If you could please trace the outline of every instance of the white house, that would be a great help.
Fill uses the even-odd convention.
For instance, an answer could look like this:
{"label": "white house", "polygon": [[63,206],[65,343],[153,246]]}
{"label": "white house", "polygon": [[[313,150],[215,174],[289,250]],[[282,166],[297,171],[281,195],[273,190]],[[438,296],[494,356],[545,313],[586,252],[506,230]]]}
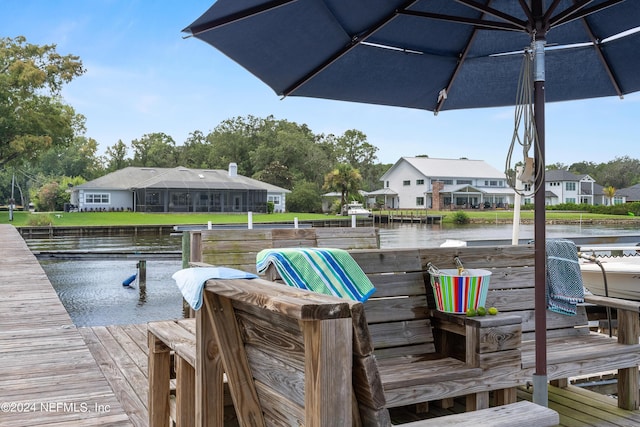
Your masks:
{"label": "white house", "polygon": [[[588,175],[577,175],[565,170],[549,170],[545,172],[545,185],[546,199],[545,204],[552,205],[567,203],[598,205],[608,205],[612,202],[604,195],[602,186],[596,183],[594,179]],[[625,203],[625,198],[622,192],[614,197],[614,204]]]}
{"label": "white house", "polygon": [[182,167],[170,168],[138,167],[128,167],[106,175],[95,180],[71,188],[71,203],[82,211],[127,210],[147,212],[266,212],[267,201],[274,202],[274,212],[284,212],[286,207],[286,195],[289,190],[237,174],[237,167],[235,163],[231,163],[228,170],[190,169]]}
{"label": "white house", "polygon": [[505,207],[513,204],[515,193],[509,186],[505,174],[481,160],[432,158],[426,157],[401,157],[381,178],[383,189],[368,194],[384,196],[386,207],[404,209],[428,208],[435,209]]}

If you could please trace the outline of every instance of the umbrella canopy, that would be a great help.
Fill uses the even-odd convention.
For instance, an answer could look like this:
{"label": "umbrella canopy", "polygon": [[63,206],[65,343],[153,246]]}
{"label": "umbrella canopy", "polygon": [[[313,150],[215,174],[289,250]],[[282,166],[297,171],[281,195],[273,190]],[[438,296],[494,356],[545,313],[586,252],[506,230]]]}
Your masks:
{"label": "umbrella canopy", "polygon": [[[530,46],[532,36],[547,40],[546,101],[560,101],[618,95],[640,90],[640,78],[636,70],[640,69],[640,32],[614,39],[623,32],[640,26],[640,8],[635,1],[589,1],[555,0],[547,7],[540,6],[540,17],[533,13],[537,1],[495,0],[491,1],[451,0],[434,1],[370,0],[351,1],[337,0],[300,0],[252,1],[220,0],[185,30],[217,48],[269,85],[278,95],[314,97],[424,109],[432,111],[514,105],[523,50]],[[446,89],[446,100],[438,97]]]}
{"label": "umbrella canopy", "polygon": [[442,110],[505,106],[516,104],[523,53],[528,50],[535,54],[534,79],[535,125],[537,134],[535,161],[538,171],[535,184],[536,370],[534,377],[534,401],[547,404],[546,379],[545,217],[544,178],[544,101],[564,101],[626,94],[640,90],[640,8],[635,0],[236,0],[219,0],[184,31],[214,46],[262,80],[280,96],[302,96],[423,109],[438,112]]}

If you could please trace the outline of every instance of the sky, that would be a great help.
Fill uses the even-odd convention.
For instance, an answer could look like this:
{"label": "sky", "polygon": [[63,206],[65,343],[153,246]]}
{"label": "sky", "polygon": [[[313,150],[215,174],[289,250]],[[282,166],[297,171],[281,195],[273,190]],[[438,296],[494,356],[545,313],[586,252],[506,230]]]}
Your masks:
{"label": "sky", "polygon": [[[36,44],[57,44],[57,53],[79,55],[87,72],[66,86],[62,93],[65,101],[86,117],[86,136],[99,141],[99,155],[119,140],[128,144],[148,133],[162,132],[172,137],[179,146],[196,130],[208,133],[224,120],[240,116],[273,117],[306,125],[315,133],[340,135],[352,128],[366,134],[368,142],[378,148],[378,160],[383,163],[394,163],[402,156],[428,155],[433,158],[468,158],[486,161],[499,170],[503,170],[514,130],[514,107],[441,112],[437,117],[429,111],[297,97],[281,98],[257,78],[212,47],[194,38],[185,38],[181,31],[208,9],[214,0],[0,0],[0,37],[26,36],[28,42]],[[603,163],[622,156],[639,157],[637,124],[640,117],[640,94],[631,94],[621,100],[616,97],[546,104],[546,164],[561,163],[568,165],[582,161]],[[516,147],[512,163],[522,159],[522,150]]]}

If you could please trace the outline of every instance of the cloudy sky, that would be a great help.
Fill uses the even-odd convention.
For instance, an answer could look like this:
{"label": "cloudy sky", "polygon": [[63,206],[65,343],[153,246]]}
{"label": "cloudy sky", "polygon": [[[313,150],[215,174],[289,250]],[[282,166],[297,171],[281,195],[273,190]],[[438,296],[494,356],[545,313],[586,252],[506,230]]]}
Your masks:
{"label": "cloudy sky", "polygon": [[[215,49],[194,38],[183,38],[181,30],[192,22],[212,4],[212,0],[0,0],[0,37],[26,36],[29,42],[39,44],[56,44],[59,53],[79,55],[88,71],[65,88],[63,95],[66,101],[87,118],[87,135],[99,141],[101,153],[120,139],[127,144],[147,133],[163,132],[173,137],[179,146],[195,129],[208,133],[225,119],[240,116],[274,117],[308,125],[313,132],[338,135],[349,129],[357,129],[367,134],[368,142],[379,148],[378,159],[385,163],[394,163],[399,157],[425,154],[431,157],[482,159],[502,171],[513,133],[514,108],[506,108],[443,112],[437,116],[425,111],[333,101],[292,97],[281,100],[270,88]],[[620,156],[639,157],[637,123],[640,118],[640,96],[633,94],[622,100],[615,98],[547,104],[547,163],[571,164],[578,161],[606,162]],[[521,150],[516,149],[514,159],[521,159]]]}

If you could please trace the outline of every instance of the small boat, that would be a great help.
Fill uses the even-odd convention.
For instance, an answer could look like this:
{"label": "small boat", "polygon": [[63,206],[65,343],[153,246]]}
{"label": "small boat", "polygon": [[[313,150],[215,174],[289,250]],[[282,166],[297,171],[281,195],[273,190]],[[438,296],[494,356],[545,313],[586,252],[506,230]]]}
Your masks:
{"label": "small boat", "polygon": [[582,275],[584,287],[594,294],[599,295],[607,295],[611,297],[640,301],[640,256],[636,255],[638,247],[630,246],[600,247],[595,246],[587,248],[581,247],[580,267]]}
{"label": "small boat", "polygon": [[452,239],[446,239],[441,245],[440,243],[440,247],[465,247],[467,246],[467,242],[462,240]]}
{"label": "small boat", "polygon": [[354,201],[353,201],[346,205],[346,207],[347,215],[352,216],[352,215],[359,216],[365,216],[367,217],[371,215],[371,211],[364,208],[362,203]]}

